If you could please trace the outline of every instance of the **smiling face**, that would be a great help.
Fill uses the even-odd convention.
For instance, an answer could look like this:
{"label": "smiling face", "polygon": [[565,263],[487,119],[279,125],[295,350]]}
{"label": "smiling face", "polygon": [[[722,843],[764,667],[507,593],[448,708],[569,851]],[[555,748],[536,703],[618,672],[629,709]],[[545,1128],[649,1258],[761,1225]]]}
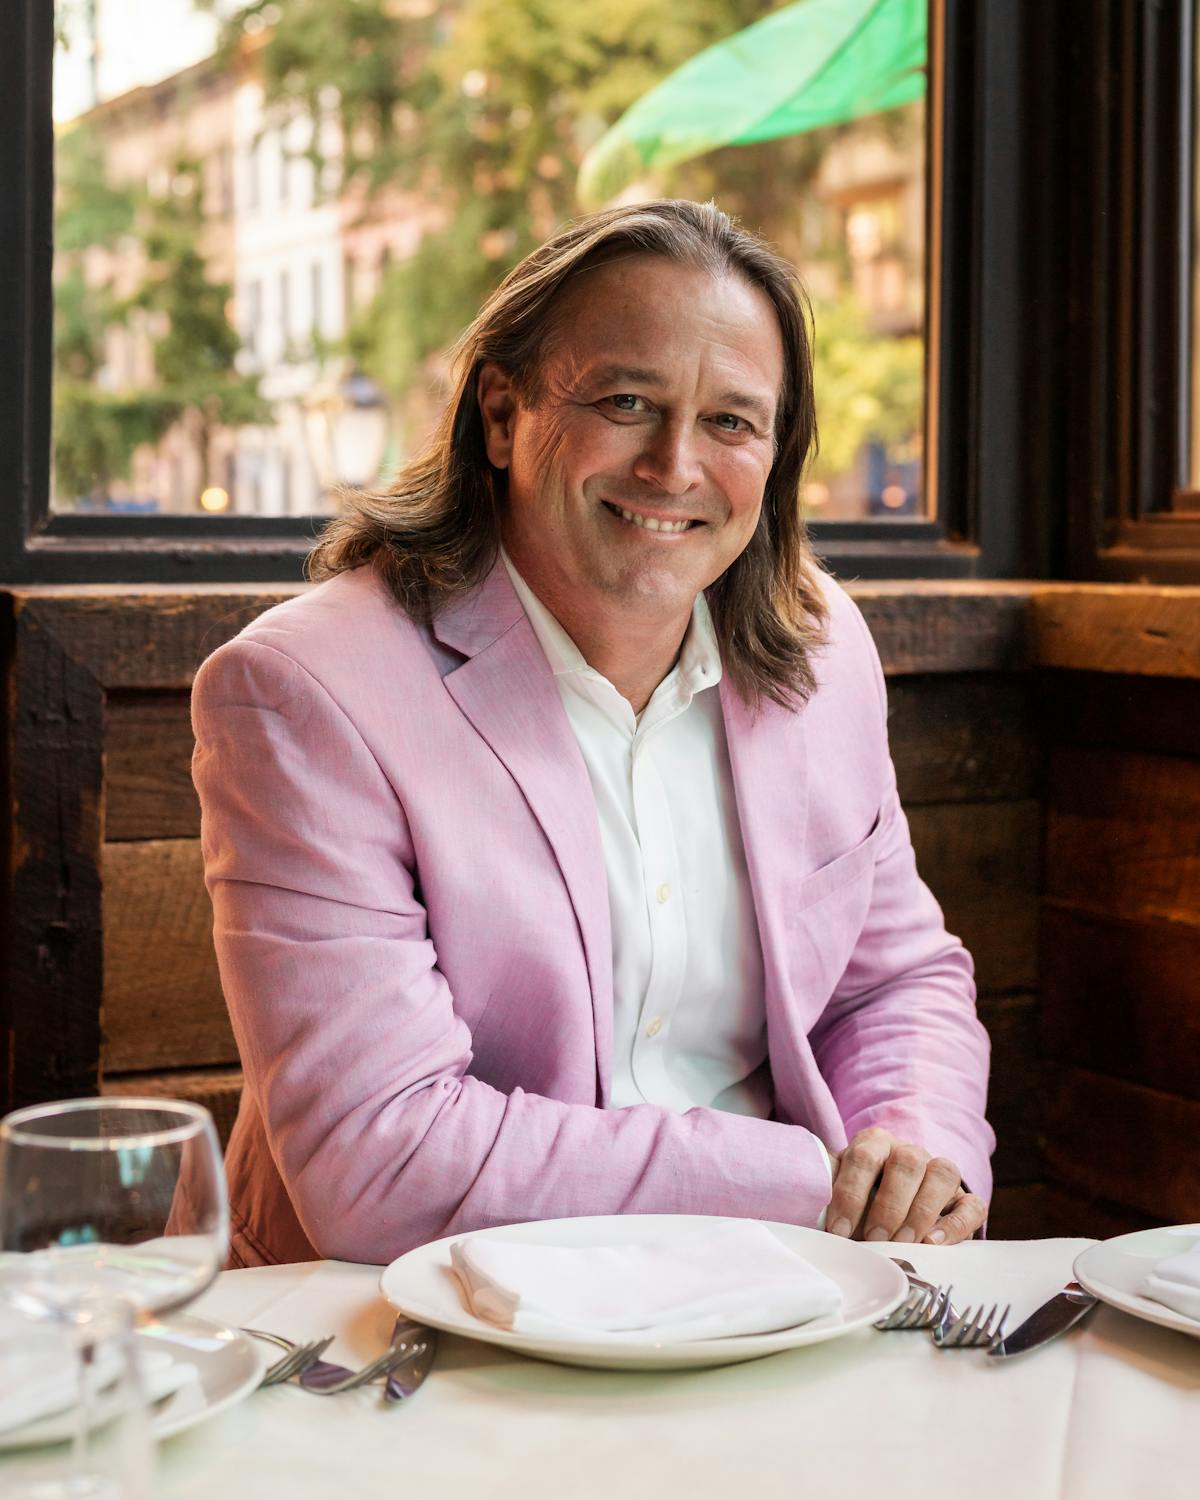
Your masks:
{"label": "smiling face", "polygon": [[535,397],[527,405],[497,366],[484,366],[478,392],[490,461],[509,472],[502,532],[507,552],[532,588],[567,628],[605,632],[632,618],[659,628],[678,623],[681,639],[696,596],[729,567],[753,536],[774,456],[774,422],[783,379],[783,343],[770,298],[735,275],[715,276],[650,254],[634,254],[586,271],[561,299]]}

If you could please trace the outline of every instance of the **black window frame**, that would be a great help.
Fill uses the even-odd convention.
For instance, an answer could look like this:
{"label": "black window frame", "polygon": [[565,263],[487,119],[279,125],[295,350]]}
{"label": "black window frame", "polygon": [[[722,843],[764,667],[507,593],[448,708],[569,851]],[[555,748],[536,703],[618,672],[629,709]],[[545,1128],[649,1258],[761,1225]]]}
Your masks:
{"label": "black window frame", "polygon": [[[1131,559],[1128,534],[1112,532],[1128,484],[1113,467],[1109,450],[1154,452],[1153,437],[1131,438],[1127,394],[1105,388],[1102,375],[1133,336],[1148,370],[1162,326],[1163,274],[1181,296],[1177,237],[1158,236],[1151,262],[1113,282],[1115,206],[1135,225],[1162,206],[1162,140],[1182,141],[1181,98],[1147,100],[1144,51],[1131,55],[1130,37],[1156,12],[1190,7],[1193,0],[1082,0],[1078,7],[1027,0],[931,0],[928,181],[927,418],[934,519],[814,522],[816,549],[842,578],[1200,577],[1200,554],[1163,545]],[[12,44],[0,57],[0,157],[9,189],[0,208],[0,253],[9,270],[1,318],[6,350],[0,455],[0,579],[10,582],[185,583],[297,580],[322,517],[67,515],[48,512],[51,388],[53,130],[51,120],[54,9],[43,0],[8,0]],[[1136,165],[1122,157],[1122,122],[1135,118],[1147,144]],[[1140,396],[1139,420],[1161,433],[1161,391]],[[1191,521],[1147,520],[1159,538],[1192,532]]]}
{"label": "black window frame", "polygon": [[1064,446],[1068,529],[1064,573],[1076,579],[1194,584],[1200,580],[1200,497],[1189,481],[1195,191],[1194,135],[1196,116],[1195,35],[1197,0],[1086,0],[1062,43],[1065,67],[1082,85],[1061,145],[1063,160],[1071,164],[1063,179],[1065,321],[1063,342],[1072,372],[1087,371],[1087,379],[1066,385]]}

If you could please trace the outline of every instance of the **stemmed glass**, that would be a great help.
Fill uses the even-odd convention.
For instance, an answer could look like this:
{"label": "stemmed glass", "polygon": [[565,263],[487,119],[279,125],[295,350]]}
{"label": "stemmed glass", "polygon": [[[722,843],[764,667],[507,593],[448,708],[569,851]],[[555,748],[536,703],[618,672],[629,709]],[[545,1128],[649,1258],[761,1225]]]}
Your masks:
{"label": "stemmed glass", "polygon": [[220,1270],[228,1246],[228,1205],[220,1147],[209,1111],[194,1103],[143,1098],[95,1098],[48,1103],[19,1110],[0,1120],[0,1299],[30,1318],[66,1325],[74,1331],[79,1360],[80,1398],[73,1454],[74,1474],[64,1482],[62,1494],[86,1495],[94,1345],[111,1326],[116,1308],[143,1322],[183,1306],[204,1291]]}

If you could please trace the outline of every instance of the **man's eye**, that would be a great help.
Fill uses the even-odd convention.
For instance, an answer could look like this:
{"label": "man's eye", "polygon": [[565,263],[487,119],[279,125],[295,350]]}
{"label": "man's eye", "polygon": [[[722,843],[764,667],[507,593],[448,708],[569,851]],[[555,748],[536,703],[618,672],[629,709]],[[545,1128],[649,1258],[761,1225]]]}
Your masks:
{"label": "man's eye", "polygon": [[638,404],[642,401],[641,397],[631,394],[625,393],[612,396],[608,399],[619,410],[632,412],[639,409]]}
{"label": "man's eye", "polygon": [[722,427],[722,429],[730,432],[750,430],[750,424],[743,418],[731,413],[720,413],[714,419],[715,423]]}

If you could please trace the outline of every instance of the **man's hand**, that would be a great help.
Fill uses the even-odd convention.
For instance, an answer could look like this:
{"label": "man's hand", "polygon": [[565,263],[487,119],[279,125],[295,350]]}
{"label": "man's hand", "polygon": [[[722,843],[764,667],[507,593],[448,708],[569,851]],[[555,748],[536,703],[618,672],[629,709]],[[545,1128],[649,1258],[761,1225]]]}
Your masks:
{"label": "man's hand", "polygon": [[834,1168],[833,1194],[825,1216],[829,1233],[875,1241],[918,1242],[953,1244],[970,1238],[986,1217],[987,1203],[963,1188],[957,1166],[946,1158],[935,1158],[918,1146],[899,1140],[883,1129],[872,1126],[857,1133],[842,1153],[830,1153]]}

